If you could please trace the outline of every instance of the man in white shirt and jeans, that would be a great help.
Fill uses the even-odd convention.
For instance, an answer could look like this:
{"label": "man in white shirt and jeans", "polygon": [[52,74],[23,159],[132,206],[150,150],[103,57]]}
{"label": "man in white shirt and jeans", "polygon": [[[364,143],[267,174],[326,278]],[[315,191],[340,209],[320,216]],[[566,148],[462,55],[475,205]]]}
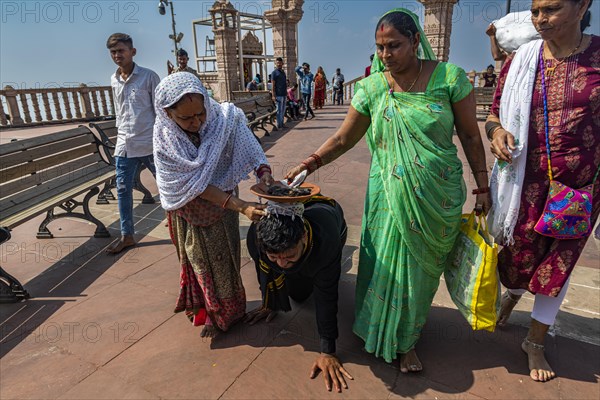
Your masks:
{"label": "man in white shirt and jeans", "polygon": [[139,66],[133,62],[133,58],[136,54],[132,39],[129,35],[121,33],[115,33],[108,38],[106,45],[110,52],[111,57],[118,67],[117,71],[111,76],[111,83],[115,107],[116,123],[118,134],[114,155],[116,167],[116,184],[120,217],[121,238],[117,243],[107,249],[107,253],[116,254],[129,247],[135,246],[133,215],[133,189],[135,177],[138,169],[143,163],[154,176],[155,168],[152,155],[153,127],[155,118],[154,103],[154,91],[160,81],[159,77],[154,71]]}

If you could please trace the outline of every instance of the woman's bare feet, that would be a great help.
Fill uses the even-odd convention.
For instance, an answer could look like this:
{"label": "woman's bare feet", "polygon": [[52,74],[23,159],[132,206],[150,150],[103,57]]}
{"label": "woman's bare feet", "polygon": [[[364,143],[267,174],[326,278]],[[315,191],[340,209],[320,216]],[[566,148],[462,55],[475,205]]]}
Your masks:
{"label": "woman's bare feet", "polygon": [[497,326],[504,327],[507,323],[512,311],[517,304],[521,297],[521,295],[517,295],[513,294],[507,289],[502,296],[500,309],[497,322]]}
{"label": "woman's bare feet", "polygon": [[201,337],[206,338],[215,338],[221,331],[221,330],[213,325],[205,325],[202,330],[200,334]]}
{"label": "woman's bare feet", "polygon": [[420,372],[423,368],[421,363],[414,349],[412,349],[405,354],[401,354],[400,359],[400,371],[403,373],[416,372]]}
{"label": "woman's bare feet", "polygon": [[528,355],[528,364],[530,371],[530,376],[533,381],[545,382],[553,379],[556,375],[545,358],[544,351],[544,345],[538,344],[530,341],[529,339],[525,338],[521,346],[522,350]]}
{"label": "woman's bare feet", "polygon": [[117,243],[110,247],[106,249],[106,253],[109,254],[117,254],[126,249],[130,247],[132,247],[136,245],[133,235],[124,235],[126,236],[121,236],[121,237]]}

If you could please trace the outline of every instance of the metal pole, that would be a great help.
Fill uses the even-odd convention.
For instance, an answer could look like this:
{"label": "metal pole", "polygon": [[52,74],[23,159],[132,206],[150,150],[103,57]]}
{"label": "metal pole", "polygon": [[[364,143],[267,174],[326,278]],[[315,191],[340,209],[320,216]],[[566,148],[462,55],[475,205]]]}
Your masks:
{"label": "metal pole", "polygon": [[238,46],[239,71],[239,86],[238,90],[245,91],[244,69],[243,48],[242,41],[241,14],[237,12],[236,22]]}
{"label": "metal pole", "polygon": [[175,15],[174,11],[173,0],[169,1],[171,12],[172,20],[173,38],[175,50],[175,57],[177,57],[178,48],[177,43],[177,36],[175,22]]}
{"label": "metal pole", "polygon": [[511,0],[507,0],[506,9],[506,14],[509,14],[511,11]]}

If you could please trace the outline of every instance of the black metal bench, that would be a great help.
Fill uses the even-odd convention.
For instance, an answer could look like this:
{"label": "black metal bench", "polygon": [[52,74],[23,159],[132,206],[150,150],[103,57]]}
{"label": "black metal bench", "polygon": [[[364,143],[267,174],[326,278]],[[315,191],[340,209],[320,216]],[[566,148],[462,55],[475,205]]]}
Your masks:
{"label": "black metal bench", "polygon": [[[113,155],[118,134],[115,120],[99,123],[90,123],[89,126],[96,130],[104,146],[110,149],[109,161],[114,167],[114,160]],[[142,184],[140,175],[145,167],[143,164],[137,171],[134,182],[134,189],[142,193],[143,195],[142,204],[154,204],[155,201],[150,191]],[[111,190],[116,187],[116,183],[115,179],[113,179],[106,183],[104,187],[100,192],[97,199],[96,204],[109,204],[108,200],[114,200],[116,199]]]}
{"label": "black metal bench", "polygon": [[255,134],[258,129],[265,131],[264,136],[270,136],[269,130],[264,126],[268,124],[272,126],[272,130],[278,130],[275,123],[276,113],[277,115],[276,105],[273,103],[269,94],[266,94],[261,96],[254,96],[250,98],[237,101],[234,104],[245,112],[248,122],[248,126]]}
{"label": "black metal bench", "polygon": [[231,96],[230,97],[232,102],[236,102],[241,100],[248,99],[255,96],[261,96],[266,94],[270,95],[269,91],[262,90],[258,90],[256,91],[232,91],[230,92]]}
{"label": "black metal bench", "polygon": [[[46,217],[39,226],[36,238],[53,238],[48,226],[55,219],[67,217],[83,219],[97,225],[93,237],[111,237],[103,223],[90,213],[89,201],[100,192],[99,187],[115,177],[115,169],[109,162],[109,151],[92,131],[84,126],[73,129],[0,145],[0,227],[11,229],[46,212]],[[0,284],[3,297],[0,301],[16,301],[29,297],[19,282],[0,268]],[[78,200],[79,196],[84,194],[83,200]]]}
{"label": "black metal bench", "polygon": [[264,124],[266,123],[272,126],[274,130],[278,130],[276,123],[277,107],[275,103],[274,103],[270,94],[266,94],[268,95],[254,96],[253,99],[255,100],[256,106],[257,119],[261,120],[261,129],[264,129]]}

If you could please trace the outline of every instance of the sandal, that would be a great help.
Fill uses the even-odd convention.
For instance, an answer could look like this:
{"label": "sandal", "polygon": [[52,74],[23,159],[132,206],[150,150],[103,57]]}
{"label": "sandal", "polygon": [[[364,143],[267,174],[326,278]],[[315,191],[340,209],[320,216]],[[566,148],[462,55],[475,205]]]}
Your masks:
{"label": "sandal", "polygon": [[512,311],[519,301],[523,295],[516,295],[512,293],[507,289],[502,296],[501,300],[501,304],[499,314],[497,321],[497,326],[502,327],[506,326],[509,317]]}

